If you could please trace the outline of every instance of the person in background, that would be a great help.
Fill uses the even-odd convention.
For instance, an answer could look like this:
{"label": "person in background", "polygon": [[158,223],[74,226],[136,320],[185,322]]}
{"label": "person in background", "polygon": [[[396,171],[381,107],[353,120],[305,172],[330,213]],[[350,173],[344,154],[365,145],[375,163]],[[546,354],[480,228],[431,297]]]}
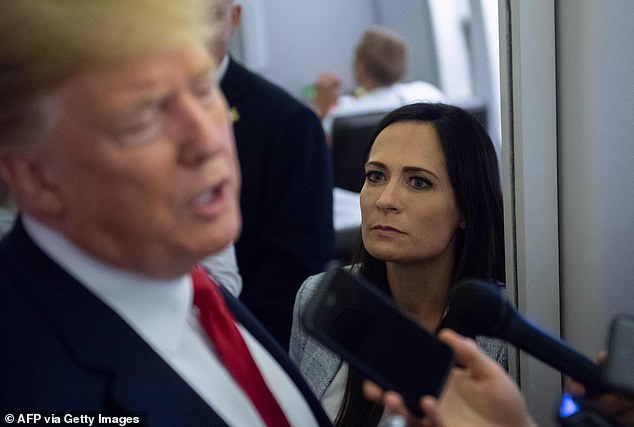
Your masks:
{"label": "person in background", "polygon": [[324,128],[327,134],[331,134],[334,118],[341,116],[390,111],[400,106],[418,101],[437,102],[446,100],[444,94],[434,85],[421,81],[402,83],[401,81],[406,72],[408,63],[408,50],[405,41],[399,36],[386,28],[377,26],[366,29],[356,47],[353,62],[353,75],[357,87],[353,95],[340,95],[341,80],[337,75],[327,72],[320,74],[315,84],[314,109],[323,120]]}
{"label": "person in background", "polygon": [[[365,171],[366,180],[360,195],[362,245],[352,268],[374,283],[422,327],[430,331],[437,331],[443,324],[451,283],[466,277],[480,278],[503,286],[505,276],[502,199],[496,154],[491,140],[482,125],[472,116],[460,108],[443,104],[415,103],[394,110],[383,119],[374,132],[366,154]],[[291,356],[332,419],[340,426],[362,425],[367,426],[377,425],[384,412],[383,408],[365,400],[361,392],[362,375],[306,334],[300,321],[306,306],[317,289],[321,274],[310,278],[302,285],[297,296],[290,350]],[[487,354],[506,367],[506,346],[499,341],[477,337],[478,341]]]}
{"label": "person in background", "polygon": [[319,120],[311,110],[280,88],[242,66],[228,54],[229,42],[240,23],[241,5],[231,0],[219,0],[210,4],[221,23],[221,30],[209,48],[220,65],[219,74],[220,86],[230,105],[243,183],[240,198],[243,221],[242,233],[236,243],[237,262],[243,281],[243,288],[240,298],[284,348],[288,349],[294,299],[300,284],[310,275],[322,271],[326,263],[334,257],[335,245],[333,222],[333,179],[331,162]]}
{"label": "person in background", "polygon": [[241,224],[239,206],[240,178],[228,107],[212,75],[217,67],[206,46],[216,27],[206,14],[206,5],[197,0],[81,0],[20,0],[0,3],[0,174],[19,208],[18,218],[12,229],[0,242],[0,411],[6,417],[50,411],[59,419],[74,410],[83,416],[114,416],[126,423],[159,426],[320,426],[330,424],[323,410],[284,351],[236,298],[213,282],[198,263],[207,256],[220,252],[238,237]]}

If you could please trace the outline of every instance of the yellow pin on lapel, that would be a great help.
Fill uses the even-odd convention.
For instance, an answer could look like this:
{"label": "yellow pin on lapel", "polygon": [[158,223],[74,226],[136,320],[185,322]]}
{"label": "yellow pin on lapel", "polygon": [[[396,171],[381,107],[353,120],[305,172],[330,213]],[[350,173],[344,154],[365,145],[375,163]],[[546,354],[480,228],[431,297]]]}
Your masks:
{"label": "yellow pin on lapel", "polygon": [[240,118],[239,112],[238,111],[236,107],[231,107],[230,111],[230,115],[232,123],[233,123],[237,122]]}

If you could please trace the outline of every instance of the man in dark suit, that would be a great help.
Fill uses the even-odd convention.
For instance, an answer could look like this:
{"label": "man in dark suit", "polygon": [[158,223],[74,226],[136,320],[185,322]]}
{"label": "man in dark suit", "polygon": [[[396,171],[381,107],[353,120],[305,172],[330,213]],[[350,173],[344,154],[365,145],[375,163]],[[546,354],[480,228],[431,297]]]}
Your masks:
{"label": "man in dark suit", "polygon": [[[240,180],[227,105],[211,75],[215,68],[206,46],[208,35],[214,33],[199,2],[138,0],[112,3],[95,0],[68,3],[25,0],[1,3],[0,19],[0,172],[20,210],[18,222],[0,244],[0,408],[4,421],[29,413],[128,416],[153,425],[263,426],[282,425],[313,426],[328,425],[327,418],[283,350],[235,298],[209,281],[205,273],[189,273],[202,259],[223,249],[237,237],[241,226],[238,196]],[[270,406],[258,403],[260,395],[266,395]],[[279,408],[272,419],[269,411],[271,405]],[[201,301],[200,280],[206,293]],[[248,365],[248,376],[239,374]]]}
{"label": "man in dark suit", "polygon": [[240,24],[241,6],[232,0],[219,0],[216,15],[221,23],[220,35],[215,38],[211,50],[220,65],[221,88],[228,101],[234,122],[234,129],[243,182],[240,200],[243,220],[243,230],[236,244],[237,261],[243,281],[242,300],[283,346],[288,347],[292,320],[292,310],[297,289],[308,276],[323,271],[326,263],[334,257],[334,237],[332,203],[333,177],[332,166],[320,121],[312,110],[275,85],[247,69],[228,55],[229,40]]}

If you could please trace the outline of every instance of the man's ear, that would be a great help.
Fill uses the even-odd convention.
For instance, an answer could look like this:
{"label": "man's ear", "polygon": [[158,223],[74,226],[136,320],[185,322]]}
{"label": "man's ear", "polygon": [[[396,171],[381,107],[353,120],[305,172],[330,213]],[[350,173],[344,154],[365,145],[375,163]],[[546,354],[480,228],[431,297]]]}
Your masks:
{"label": "man's ear", "polygon": [[62,212],[63,206],[62,199],[54,186],[46,180],[42,166],[32,154],[10,152],[0,155],[0,175],[10,189],[13,196],[21,210],[38,218],[56,216]]}
{"label": "man's ear", "polygon": [[239,26],[241,21],[242,5],[238,4],[235,4],[231,6],[231,35],[235,34]]}

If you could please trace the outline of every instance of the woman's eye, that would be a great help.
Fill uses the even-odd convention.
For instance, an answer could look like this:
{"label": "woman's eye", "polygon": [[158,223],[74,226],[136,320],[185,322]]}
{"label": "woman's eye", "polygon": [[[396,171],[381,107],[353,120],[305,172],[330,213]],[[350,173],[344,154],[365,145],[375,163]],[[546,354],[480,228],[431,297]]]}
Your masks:
{"label": "woman's eye", "polygon": [[383,173],[378,171],[371,170],[366,172],[365,176],[367,181],[372,182],[370,183],[375,183],[379,182],[384,179],[384,177]]}
{"label": "woman's eye", "polygon": [[410,178],[410,181],[411,185],[417,189],[422,189],[431,186],[431,182],[426,178],[418,176],[417,176]]}

